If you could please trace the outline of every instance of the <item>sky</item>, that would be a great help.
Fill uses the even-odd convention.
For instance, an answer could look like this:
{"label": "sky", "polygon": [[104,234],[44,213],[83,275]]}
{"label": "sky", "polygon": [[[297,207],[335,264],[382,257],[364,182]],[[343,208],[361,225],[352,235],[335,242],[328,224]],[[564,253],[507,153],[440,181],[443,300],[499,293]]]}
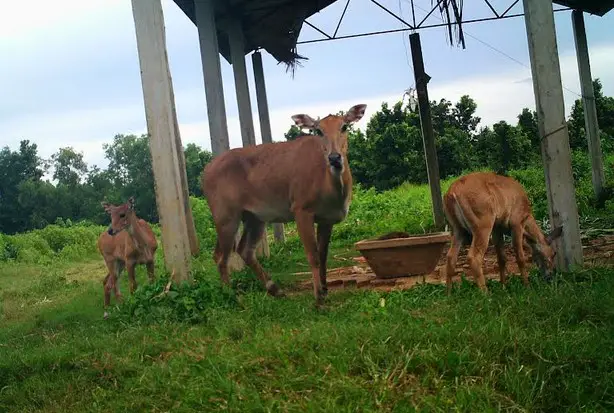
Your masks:
{"label": "sky", "polygon": [[[4,57],[0,70],[0,89],[5,97],[0,103],[0,145],[17,149],[20,140],[28,139],[38,145],[40,156],[47,158],[61,147],[71,146],[82,153],[89,165],[107,166],[102,145],[112,141],[115,134],[146,133],[146,125],[131,0],[31,0],[27,2],[15,2],[0,15],[0,54]],[[297,52],[310,59],[297,68],[294,78],[265,51],[263,57],[273,138],[279,142],[292,123],[291,114],[302,113],[323,117],[359,103],[367,103],[367,111],[357,127],[363,128],[384,101],[393,104],[401,99],[404,91],[414,85],[407,32],[300,45]],[[455,103],[465,93],[476,100],[482,127],[503,120],[514,123],[523,107],[535,108],[524,19],[513,19],[465,25],[466,49],[449,45],[444,28],[422,29],[421,36],[426,72],[430,75],[429,96],[431,100],[447,99]],[[162,0],[166,28],[167,46],[181,137],[183,145],[192,142],[210,150],[206,105],[197,29],[172,0]],[[585,14],[593,78],[601,78],[606,96],[614,94],[614,11],[602,17]],[[580,91],[570,11],[554,13],[567,116]],[[352,0],[337,35],[401,28],[402,24],[368,0]],[[223,82],[231,147],[241,146],[241,141],[232,67],[221,57]],[[345,6],[345,0],[339,0],[307,20],[331,35]],[[477,0],[465,3],[464,19],[486,17],[490,12],[484,2]],[[410,21],[410,6],[408,0],[380,0],[381,4]],[[251,59],[246,57],[257,142],[260,138]],[[421,19],[430,9],[431,0],[415,0],[417,18]],[[323,37],[317,32],[304,24],[299,41]],[[491,0],[491,4],[501,12],[514,0]],[[435,11],[424,24],[441,24],[441,16]],[[522,13],[520,1],[509,13]]]}

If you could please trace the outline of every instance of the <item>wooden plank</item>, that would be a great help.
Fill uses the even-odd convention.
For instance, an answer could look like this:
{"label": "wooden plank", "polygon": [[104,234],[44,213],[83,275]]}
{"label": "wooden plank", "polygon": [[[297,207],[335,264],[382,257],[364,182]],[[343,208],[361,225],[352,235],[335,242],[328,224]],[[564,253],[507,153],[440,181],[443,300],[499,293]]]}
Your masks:
{"label": "wooden plank", "polygon": [[582,11],[576,10],[572,10],[572,21],[581,89],[585,123],[585,128],[591,162],[592,176],[592,182],[595,196],[600,199],[603,194],[605,180],[601,146],[595,98],[594,93],[587,40],[583,15]]}
{"label": "wooden plank", "polygon": [[[255,81],[256,97],[258,107],[260,128],[261,131],[262,143],[272,143],[272,134],[271,130],[269,112],[264,73],[261,53],[257,51],[252,54],[252,63]],[[283,223],[273,223],[274,237],[275,241],[280,242],[285,242],[284,226]]]}
{"label": "wooden plank", "polygon": [[190,245],[186,214],[186,208],[181,176],[182,172],[179,157],[182,148],[177,145],[179,141],[175,127],[176,121],[170,74],[167,58],[163,11],[159,0],[144,1],[132,0],[132,6],[141,74],[144,102],[155,183],[156,197],[162,230],[162,241],[166,268],[171,273],[174,283],[190,279]]}
{"label": "wooden plank", "polygon": [[552,4],[552,0],[523,0],[527,37],[528,41],[540,138],[551,224],[554,227],[563,225],[563,234],[555,242],[557,268],[567,271],[583,264],[582,250],[574,183],[572,173],[568,131],[564,111],[564,102]]}
{"label": "wooden plank", "polygon": [[442,230],[445,225],[445,217],[443,207],[438,160],[429,102],[427,84],[430,79],[424,70],[424,64],[419,33],[413,33],[409,35],[412,58],[420,116],[424,150],[426,161],[428,179],[430,188],[435,226],[438,230]]}

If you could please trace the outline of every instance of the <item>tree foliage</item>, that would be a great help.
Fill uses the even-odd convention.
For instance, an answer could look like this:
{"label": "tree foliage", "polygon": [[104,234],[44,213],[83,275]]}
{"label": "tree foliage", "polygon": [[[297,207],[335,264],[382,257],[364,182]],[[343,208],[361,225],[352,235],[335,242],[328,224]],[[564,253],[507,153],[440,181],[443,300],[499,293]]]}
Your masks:
{"label": "tree foliage", "polygon": [[[62,147],[48,159],[40,158],[36,144],[24,139],[15,150],[5,147],[0,150],[0,232],[9,234],[42,227],[55,222],[75,222],[86,220],[99,224],[108,224],[108,218],[100,206],[102,200],[119,203],[134,195],[138,215],[152,222],[158,221],[152,166],[147,135],[116,135],[103,149],[108,166],[87,165],[82,154],[69,147]],[[431,108],[441,179],[481,168],[487,168],[502,173],[527,167],[534,169],[541,161],[537,114],[525,107],[518,116],[515,125],[502,121],[482,127],[475,100],[465,94],[455,104],[445,99],[431,102]],[[361,187],[386,190],[407,182],[419,184],[428,182],[419,114],[400,102],[391,105],[384,103],[371,116],[364,131],[351,126],[348,131],[348,156],[354,179]],[[614,152],[614,98],[603,95],[601,82],[596,78],[594,85],[603,152]],[[212,153],[192,143],[184,148],[189,194],[201,197],[200,178],[204,166],[212,160]],[[587,151],[582,102],[578,99],[574,104],[568,122],[571,146],[577,163],[577,152]],[[307,132],[292,125],[284,136],[286,140],[292,140]]]}

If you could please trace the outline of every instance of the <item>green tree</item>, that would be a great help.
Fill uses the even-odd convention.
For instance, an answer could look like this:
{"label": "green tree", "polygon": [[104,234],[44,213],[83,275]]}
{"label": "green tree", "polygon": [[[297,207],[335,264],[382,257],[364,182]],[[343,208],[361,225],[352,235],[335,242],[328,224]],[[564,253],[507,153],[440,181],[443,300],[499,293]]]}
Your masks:
{"label": "green tree", "polygon": [[19,204],[19,187],[21,183],[26,181],[39,182],[44,173],[44,161],[38,156],[37,145],[26,140],[21,140],[18,151],[11,151],[8,146],[3,148],[0,152],[0,232],[11,234],[17,232],[22,231],[28,228],[29,218],[26,210],[24,212]]}
{"label": "green tree", "polygon": [[158,222],[154,184],[153,172],[149,147],[148,136],[124,135],[118,134],[114,138],[112,143],[103,145],[106,157],[109,161],[108,171],[116,190],[109,194],[108,202],[124,202],[131,196],[135,196],[137,214],[144,219],[153,222]]}
{"label": "green tree", "polygon": [[476,149],[480,156],[479,164],[486,166],[498,173],[506,174],[511,168],[521,168],[530,164],[535,158],[536,154],[531,151],[531,142],[529,138],[520,127],[513,126],[504,121],[500,121],[491,128],[486,127],[481,130],[477,137],[477,142]]}
{"label": "green tree", "polygon": [[[614,97],[603,96],[602,82],[598,79],[594,79],[593,84],[598,122],[601,134],[600,135],[602,147],[605,152],[610,152],[614,150]],[[570,144],[571,149],[580,149],[586,151],[588,150],[588,143],[586,138],[584,114],[583,104],[581,99],[577,99],[573,104],[568,124]]]}
{"label": "green tree", "polygon": [[211,152],[205,150],[193,143],[189,143],[184,149],[188,186],[189,193],[194,196],[202,196],[200,181],[200,177],[205,166],[212,160],[213,156]]}
{"label": "green tree", "polygon": [[532,111],[527,108],[523,108],[522,112],[517,116],[518,121],[517,125],[520,130],[529,138],[533,151],[539,154],[541,150],[541,146],[540,142],[538,126],[537,121],[537,115],[536,111]]}
{"label": "green tree", "polygon": [[476,132],[477,127],[482,118],[475,116],[477,108],[477,103],[472,98],[467,95],[463,95],[450,111],[448,116],[450,117],[452,126],[466,133],[472,134]]}
{"label": "green tree", "polygon": [[51,158],[52,165],[54,169],[53,178],[58,181],[58,184],[73,187],[81,183],[82,179],[87,175],[88,169],[87,165],[83,158],[83,154],[77,152],[71,147],[67,147],[63,148],[60,148],[59,151],[52,155]]}
{"label": "green tree", "polygon": [[305,132],[300,128],[297,126],[293,124],[294,125],[291,125],[288,131],[284,134],[284,138],[288,141],[292,141],[299,137],[300,136],[308,134],[312,134],[311,133],[310,131]]}

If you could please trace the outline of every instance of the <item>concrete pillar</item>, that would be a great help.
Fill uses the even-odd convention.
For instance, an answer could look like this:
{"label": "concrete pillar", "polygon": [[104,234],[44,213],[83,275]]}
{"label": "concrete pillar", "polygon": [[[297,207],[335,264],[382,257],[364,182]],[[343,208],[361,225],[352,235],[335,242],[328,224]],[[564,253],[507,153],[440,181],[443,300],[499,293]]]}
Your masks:
{"label": "concrete pillar", "polygon": [[572,173],[568,130],[565,118],[563,93],[557,44],[556,39],[552,0],[523,0],[525,19],[536,105],[539,132],[542,144],[542,153],[551,226],[555,227],[563,225],[563,234],[555,243],[557,268],[566,271],[583,264],[582,249],[574,184]]}
{"label": "concrete pillar", "polygon": [[[241,131],[242,138],[244,147],[256,144],[249,89],[245,59],[245,47],[243,31],[240,21],[235,19],[230,22],[228,33],[231,58],[233,70]],[[267,238],[266,229],[262,238],[256,249],[257,255],[262,255],[269,256],[270,254]]]}
{"label": "concrete pillar", "polygon": [[[255,81],[257,105],[258,105],[259,119],[262,141],[262,143],[272,143],[272,135],[270,123],[268,104],[266,92],[266,85],[265,81],[261,54],[259,51],[255,51],[252,55],[252,63]],[[273,226],[275,241],[280,242],[285,241],[284,227],[283,223],[274,223]]]}
{"label": "concrete pillar", "polygon": [[256,144],[255,137],[254,126],[251,108],[248,80],[245,59],[245,47],[243,31],[241,23],[238,19],[233,19],[230,23],[228,29],[228,35],[230,47],[230,51],[234,77],[237,102],[239,111],[239,116],[242,138],[244,147]]}
{"label": "concrete pillar", "polygon": [[595,195],[598,199],[602,197],[605,182],[603,161],[599,133],[596,105],[592,80],[588,47],[583,14],[581,10],[573,10],[572,15],[572,21],[575,43],[581,88],[585,122],[585,128],[592,169],[592,181]]}
{"label": "concrete pillar", "polygon": [[216,26],[214,17],[213,0],[194,0],[201,55],[208,119],[211,140],[212,154],[216,156],[229,149],[229,138],[226,113],[218,45]]}
{"label": "concrete pillar", "polygon": [[190,280],[190,264],[191,236],[195,234],[195,229],[187,227],[189,222],[194,223],[191,219],[191,210],[187,204],[185,181],[181,175],[186,173],[183,164],[183,151],[177,125],[172,85],[167,57],[163,10],[159,0],[146,1],[132,0],[132,7],[141,75],[146,118],[155,184],[156,198],[162,230],[162,240],[166,269],[171,272],[174,283]]}

